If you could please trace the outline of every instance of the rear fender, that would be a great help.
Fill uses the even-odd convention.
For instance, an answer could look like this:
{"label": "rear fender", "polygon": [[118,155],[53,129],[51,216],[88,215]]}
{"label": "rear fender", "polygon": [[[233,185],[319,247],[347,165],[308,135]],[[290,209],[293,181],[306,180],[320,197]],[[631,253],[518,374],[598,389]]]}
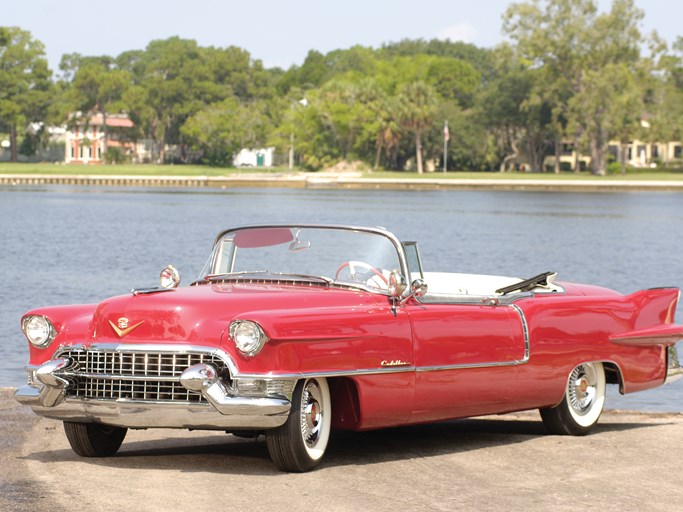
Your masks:
{"label": "rear fender", "polygon": [[683,326],[674,324],[674,316],[680,293],[677,288],[659,288],[635,292],[627,297],[635,309],[633,329],[613,334],[609,340],[620,345],[639,346],[672,346],[683,338]]}

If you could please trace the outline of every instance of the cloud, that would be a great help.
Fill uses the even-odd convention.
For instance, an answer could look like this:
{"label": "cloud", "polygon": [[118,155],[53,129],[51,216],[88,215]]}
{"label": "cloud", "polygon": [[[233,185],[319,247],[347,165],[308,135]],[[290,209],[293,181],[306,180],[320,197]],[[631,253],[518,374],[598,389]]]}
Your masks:
{"label": "cloud", "polygon": [[473,42],[478,34],[477,30],[468,21],[460,23],[444,28],[437,33],[437,38],[452,41],[461,41],[467,43]]}

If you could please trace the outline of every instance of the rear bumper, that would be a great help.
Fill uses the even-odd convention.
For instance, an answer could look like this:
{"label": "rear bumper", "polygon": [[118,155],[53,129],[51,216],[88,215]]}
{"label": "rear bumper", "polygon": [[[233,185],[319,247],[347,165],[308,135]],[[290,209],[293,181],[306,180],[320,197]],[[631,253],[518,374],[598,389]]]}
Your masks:
{"label": "rear bumper", "polygon": [[21,403],[29,406],[39,415],[57,420],[77,422],[96,422],[109,425],[130,428],[182,428],[216,430],[248,430],[277,428],[286,422],[291,406],[290,398],[286,396],[270,396],[264,397],[238,396],[217,377],[215,370],[211,365],[204,364],[192,366],[184,371],[179,379],[182,386],[203,396],[206,401],[200,403],[160,401],[145,401],[122,399],[91,399],[68,396],[69,383],[68,360],[53,360],[37,368],[29,369],[39,382],[34,381],[17,389],[14,396]]}

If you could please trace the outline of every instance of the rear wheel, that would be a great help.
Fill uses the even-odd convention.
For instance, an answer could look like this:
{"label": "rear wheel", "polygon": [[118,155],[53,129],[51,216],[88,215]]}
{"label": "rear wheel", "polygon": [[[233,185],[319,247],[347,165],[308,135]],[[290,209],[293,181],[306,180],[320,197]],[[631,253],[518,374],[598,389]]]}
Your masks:
{"label": "rear wheel", "polygon": [[96,423],[84,423],[64,422],[64,429],[68,440],[74,452],[80,456],[85,457],[101,457],[112,456],[117,452],[123,441],[127,432],[126,428],[108,426]]}
{"label": "rear wheel", "polygon": [[597,422],[604,406],[606,381],[603,364],[598,362],[580,364],[573,369],[568,379],[564,397],[561,403],[554,407],[539,410],[545,427],[553,434],[562,435],[587,435]]}
{"label": "rear wheel", "polygon": [[329,389],[327,381],[322,378],[310,378],[298,382],[293,393],[291,411],[286,423],[277,429],[267,432],[266,436],[269,453],[276,466],[282,471],[299,472],[305,472],[315,467],[321,462],[329,440],[331,424],[331,402]]}

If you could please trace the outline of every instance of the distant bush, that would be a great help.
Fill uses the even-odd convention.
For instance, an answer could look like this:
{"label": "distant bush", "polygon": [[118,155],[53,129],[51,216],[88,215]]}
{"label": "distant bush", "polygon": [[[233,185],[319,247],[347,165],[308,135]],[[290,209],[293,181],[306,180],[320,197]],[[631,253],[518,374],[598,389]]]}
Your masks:
{"label": "distant bush", "polygon": [[130,160],[128,156],[121,148],[115,147],[109,147],[105,155],[105,162],[109,164],[121,164],[126,163]]}
{"label": "distant bush", "polygon": [[622,166],[620,162],[612,161],[607,164],[607,174],[620,174],[622,171]]}

